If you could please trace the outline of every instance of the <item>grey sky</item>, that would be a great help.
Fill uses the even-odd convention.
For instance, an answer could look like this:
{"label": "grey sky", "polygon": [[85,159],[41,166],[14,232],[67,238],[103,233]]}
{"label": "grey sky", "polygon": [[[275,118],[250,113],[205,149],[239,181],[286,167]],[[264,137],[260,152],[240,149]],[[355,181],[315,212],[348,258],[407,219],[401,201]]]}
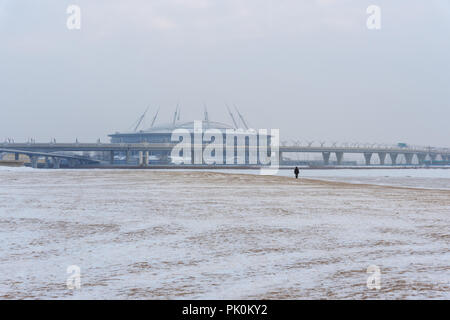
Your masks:
{"label": "grey sky", "polygon": [[[280,128],[282,139],[393,143],[401,141],[424,145],[449,146],[450,126],[450,0],[444,0],[339,0],[241,0],[158,0],[73,0],[69,1],[53,0],[0,0],[0,141],[9,136],[19,141],[32,137],[45,142],[54,137],[59,141],[93,141],[115,131],[127,130],[149,104],[151,116],[157,107],[161,107],[159,122],[168,122],[177,103],[182,106],[182,121],[202,118],[203,102],[207,104],[211,120],[230,122],[224,103],[237,104],[252,126],[258,128]],[[366,28],[366,8],[371,4],[380,5],[382,12],[382,28],[377,32]],[[70,3],[81,7],[81,30],[68,31],[66,8]]]}

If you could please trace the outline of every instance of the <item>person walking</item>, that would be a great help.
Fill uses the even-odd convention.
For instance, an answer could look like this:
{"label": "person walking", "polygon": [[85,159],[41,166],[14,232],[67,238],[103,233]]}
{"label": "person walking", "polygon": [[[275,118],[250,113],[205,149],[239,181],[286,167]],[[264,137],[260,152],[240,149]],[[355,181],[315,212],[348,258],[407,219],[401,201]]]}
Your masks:
{"label": "person walking", "polygon": [[299,172],[299,168],[296,166],[294,170],[295,178],[298,179]]}

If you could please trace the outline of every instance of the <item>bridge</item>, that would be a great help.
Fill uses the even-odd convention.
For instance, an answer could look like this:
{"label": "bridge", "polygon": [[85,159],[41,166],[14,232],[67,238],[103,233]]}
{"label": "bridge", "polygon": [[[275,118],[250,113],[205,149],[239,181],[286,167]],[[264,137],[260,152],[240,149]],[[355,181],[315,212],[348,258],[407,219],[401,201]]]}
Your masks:
{"label": "bridge", "polygon": [[[134,143],[130,144],[120,143],[4,143],[0,145],[0,152],[5,153],[14,153],[17,160],[19,154],[24,154],[30,157],[32,166],[36,168],[38,157],[52,158],[53,168],[58,168],[60,159],[67,159],[73,166],[77,163],[91,164],[101,162],[99,160],[73,155],[62,154],[61,152],[102,152],[109,153],[109,164],[114,164],[114,158],[115,154],[121,153],[126,155],[125,162],[130,164],[131,152],[139,152],[140,156],[139,165],[148,165],[149,153],[152,151],[163,151],[170,152],[177,143]],[[330,164],[330,157],[333,153],[336,157],[336,164],[341,166],[344,154],[363,154],[366,165],[371,165],[374,155],[378,157],[380,165],[386,165],[386,159],[389,155],[392,165],[397,164],[397,159],[399,155],[403,155],[407,165],[412,165],[414,156],[420,165],[425,164],[427,157],[432,164],[440,158],[441,163],[450,164],[450,149],[446,148],[420,147],[404,147],[381,145],[343,145],[339,146],[335,143],[330,146],[325,146],[323,143],[319,146],[315,146],[310,143],[306,145],[281,145],[279,148],[279,155],[281,160],[285,153],[316,153],[321,154],[325,165]]]}
{"label": "bridge", "polygon": [[11,148],[0,148],[0,153],[11,153],[15,155],[15,160],[19,160],[19,155],[23,154],[29,157],[32,168],[37,168],[38,164],[38,159],[41,157],[45,157],[45,163],[47,167],[51,166],[49,161],[51,158],[51,163],[53,168],[60,168],[60,164],[62,159],[64,159],[68,161],[70,167],[74,167],[78,164],[93,164],[100,163],[100,161],[84,157],[74,155],[60,154],[55,153],[51,152],[44,152],[27,150]]}
{"label": "bridge", "polygon": [[427,155],[433,164],[440,155],[441,161],[449,163],[450,159],[450,149],[443,148],[421,147],[406,147],[404,148],[396,146],[378,146],[374,145],[366,146],[322,146],[310,146],[280,146],[280,153],[295,152],[321,153],[322,155],[324,164],[328,165],[331,154],[335,154],[338,165],[342,165],[343,154],[362,154],[364,157],[366,165],[370,165],[374,155],[377,155],[379,160],[380,165],[385,165],[387,156],[389,155],[392,165],[396,165],[398,156],[403,154],[407,165],[411,165],[415,155],[417,158],[418,164],[423,165],[427,157]]}

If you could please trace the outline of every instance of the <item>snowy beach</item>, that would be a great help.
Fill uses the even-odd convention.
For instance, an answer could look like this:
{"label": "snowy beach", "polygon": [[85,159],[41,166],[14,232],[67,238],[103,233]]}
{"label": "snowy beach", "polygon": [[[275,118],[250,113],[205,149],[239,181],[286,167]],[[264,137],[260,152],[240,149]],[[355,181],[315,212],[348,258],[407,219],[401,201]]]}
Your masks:
{"label": "snowy beach", "polygon": [[[408,299],[419,298],[450,299],[450,170],[371,170],[339,171],[301,170],[301,180],[292,179],[290,171],[281,171],[279,176],[263,176],[233,172],[125,170],[36,170],[24,168],[1,168],[0,176],[0,299],[86,299],[189,299],[314,299]],[[81,268],[81,288],[73,290],[66,288],[67,268],[70,264]],[[377,265],[381,271],[381,290],[371,290],[366,286],[368,265]]]}

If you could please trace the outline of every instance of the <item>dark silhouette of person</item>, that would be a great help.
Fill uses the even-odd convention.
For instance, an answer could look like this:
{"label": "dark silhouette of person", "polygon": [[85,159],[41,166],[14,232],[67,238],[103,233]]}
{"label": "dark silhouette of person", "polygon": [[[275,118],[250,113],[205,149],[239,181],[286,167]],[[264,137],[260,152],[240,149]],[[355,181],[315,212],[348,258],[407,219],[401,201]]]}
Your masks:
{"label": "dark silhouette of person", "polygon": [[297,179],[299,174],[299,168],[297,167],[295,167],[294,172],[296,180]]}

